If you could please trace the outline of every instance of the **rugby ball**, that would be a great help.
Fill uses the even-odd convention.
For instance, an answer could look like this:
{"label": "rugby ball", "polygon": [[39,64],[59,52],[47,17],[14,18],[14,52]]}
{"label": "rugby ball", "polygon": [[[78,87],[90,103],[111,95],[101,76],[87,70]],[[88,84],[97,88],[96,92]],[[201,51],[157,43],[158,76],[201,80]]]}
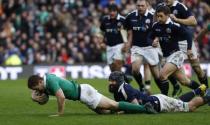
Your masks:
{"label": "rugby ball", "polygon": [[34,90],[33,92],[32,90],[32,95],[31,96],[33,101],[37,102],[38,104],[42,105],[46,104],[49,100],[49,95],[45,93],[42,93],[38,91]]}

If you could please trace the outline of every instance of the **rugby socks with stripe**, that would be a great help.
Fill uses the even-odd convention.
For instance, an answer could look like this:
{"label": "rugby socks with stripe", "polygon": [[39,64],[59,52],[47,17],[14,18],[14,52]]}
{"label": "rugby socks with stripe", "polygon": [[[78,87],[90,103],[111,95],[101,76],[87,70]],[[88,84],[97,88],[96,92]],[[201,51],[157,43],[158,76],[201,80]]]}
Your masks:
{"label": "rugby socks with stripe", "polygon": [[147,112],[146,108],[142,105],[139,105],[126,102],[122,101],[120,101],[118,106],[119,110],[126,111],[128,113],[147,113]]}

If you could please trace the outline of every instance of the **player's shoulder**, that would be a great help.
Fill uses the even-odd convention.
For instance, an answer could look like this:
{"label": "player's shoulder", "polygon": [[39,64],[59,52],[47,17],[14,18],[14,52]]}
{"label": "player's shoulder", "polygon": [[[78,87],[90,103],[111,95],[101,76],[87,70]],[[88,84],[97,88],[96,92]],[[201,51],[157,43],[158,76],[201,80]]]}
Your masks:
{"label": "player's shoulder", "polygon": [[137,16],[138,15],[138,11],[136,10],[134,10],[130,12],[126,15],[126,18],[134,16]]}
{"label": "player's shoulder", "polygon": [[188,10],[188,8],[186,7],[187,6],[182,3],[176,0],[176,2],[175,0],[173,6],[175,6],[176,8],[185,9],[183,10]]}
{"label": "player's shoulder", "polygon": [[160,24],[158,22],[154,22],[152,26],[154,28],[158,26]]}
{"label": "player's shoulder", "polygon": [[109,20],[110,16],[108,15],[104,15],[101,19],[101,21],[105,21]]}
{"label": "player's shoulder", "polygon": [[124,19],[125,21],[125,17],[120,14],[117,15],[117,20],[123,21]]}

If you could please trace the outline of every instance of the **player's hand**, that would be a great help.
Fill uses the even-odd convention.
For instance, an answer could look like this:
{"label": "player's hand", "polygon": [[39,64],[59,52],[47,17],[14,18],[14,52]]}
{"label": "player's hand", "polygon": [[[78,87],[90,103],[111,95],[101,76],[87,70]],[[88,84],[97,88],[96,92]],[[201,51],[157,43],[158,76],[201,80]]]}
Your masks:
{"label": "player's hand", "polygon": [[154,47],[158,47],[159,43],[158,37],[157,39],[156,37],[153,41],[152,46]]}
{"label": "player's hand", "polygon": [[170,18],[174,21],[177,22],[177,18],[176,17],[174,14],[170,14]]}
{"label": "player's hand", "polygon": [[123,46],[121,51],[124,53],[127,53],[129,51],[129,47],[130,47],[128,43],[125,43],[124,46]]}
{"label": "player's hand", "polygon": [[189,59],[193,59],[194,57],[192,50],[187,50],[187,55]]}
{"label": "player's hand", "polygon": [[47,117],[59,117],[61,115],[57,114],[53,114],[55,115],[50,115]]}
{"label": "player's hand", "polygon": [[105,50],[106,48],[106,47],[105,43],[101,43],[100,46],[101,49]]}

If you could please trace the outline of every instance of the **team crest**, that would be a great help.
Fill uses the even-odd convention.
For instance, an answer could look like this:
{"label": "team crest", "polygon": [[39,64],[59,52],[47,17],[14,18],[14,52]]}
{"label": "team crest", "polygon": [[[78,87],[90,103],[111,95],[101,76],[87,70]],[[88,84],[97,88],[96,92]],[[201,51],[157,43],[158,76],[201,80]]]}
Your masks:
{"label": "team crest", "polygon": [[167,28],[166,31],[167,33],[171,33],[171,29],[169,28]]}
{"label": "team crest", "polygon": [[177,9],[176,11],[175,9],[173,12],[174,15],[177,15],[178,13]]}
{"label": "team crest", "polygon": [[151,23],[150,19],[146,19],[145,22],[147,24]]}
{"label": "team crest", "polygon": [[117,24],[118,27],[121,27],[122,25],[121,21],[120,23],[119,21]]}

